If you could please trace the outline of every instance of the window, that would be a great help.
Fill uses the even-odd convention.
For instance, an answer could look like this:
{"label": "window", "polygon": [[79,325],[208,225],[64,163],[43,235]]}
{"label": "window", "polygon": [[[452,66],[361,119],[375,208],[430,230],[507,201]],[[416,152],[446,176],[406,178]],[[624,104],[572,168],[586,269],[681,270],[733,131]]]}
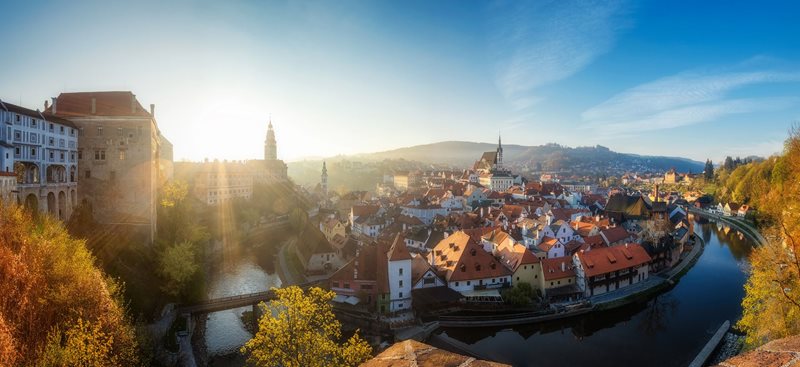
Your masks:
{"label": "window", "polygon": [[399,280],[399,287],[403,287],[403,280]]}
{"label": "window", "polygon": [[106,158],[105,150],[95,150],[95,160],[99,160],[104,161]]}
{"label": "window", "polygon": [[36,155],[36,148],[31,148],[31,157],[34,157],[35,159]]}
{"label": "window", "polygon": [[399,275],[403,275],[403,268],[399,268]]}
{"label": "window", "polygon": [[85,178],[91,178],[91,172],[90,170],[86,170],[85,173]]}
{"label": "window", "polygon": [[65,131],[64,126],[60,126],[60,133],[63,134],[64,134]]}
{"label": "window", "polygon": [[75,160],[75,153],[73,152],[71,152],[70,156],[70,160],[73,161]]}
{"label": "window", "polygon": [[19,156],[21,153],[20,147],[15,147],[15,156]]}
{"label": "window", "polygon": [[84,159],[82,157],[82,150],[78,150],[78,159],[80,160]]}
{"label": "window", "polygon": [[50,160],[53,160],[54,158],[54,153],[55,152],[51,151],[50,150],[49,155]]}
{"label": "window", "polygon": [[63,161],[64,161],[65,157],[65,155],[62,151],[60,154],[60,160]]}
{"label": "window", "polygon": [[53,146],[55,142],[54,138],[50,137],[48,141],[48,144],[51,146]]}
{"label": "window", "polygon": [[74,136],[75,131],[74,128],[70,128],[70,136]]}
{"label": "window", "polygon": [[49,129],[51,132],[54,131],[54,126],[51,122],[51,124],[49,124]]}
{"label": "window", "polygon": [[20,131],[15,131],[14,134],[14,140],[18,140],[17,141],[21,140],[21,136],[22,136]]}
{"label": "window", "polygon": [[35,119],[32,119],[31,123],[31,127],[35,127],[33,128],[37,127],[37,123]]}
{"label": "window", "polygon": [[350,284],[347,282],[345,282],[343,286],[343,288],[350,289]]}
{"label": "window", "polygon": [[16,115],[16,122],[20,122],[20,115]]}
{"label": "window", "polygon": [[468,286],[472,285],[471,284],[471,281],[467,281],[466,284]]}
{"label": "window", "polygon": [[399,292],[399,298],[403,298],[403,292]]}
{"label": "window", "polygon": [[102,126],[98,126],[97,129],[97,135],[103,135],[103,128]]}

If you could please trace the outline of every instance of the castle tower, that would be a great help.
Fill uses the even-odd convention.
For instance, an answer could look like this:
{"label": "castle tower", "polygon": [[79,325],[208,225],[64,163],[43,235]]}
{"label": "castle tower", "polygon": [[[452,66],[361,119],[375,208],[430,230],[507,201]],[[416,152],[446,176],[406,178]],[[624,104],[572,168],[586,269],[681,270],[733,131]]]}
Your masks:
{"label": "castle tower", "polygon": [[264,151],[264,160],[277,160],[277,149],[275,135],[271,121],[271,117],[270,119],[268,129],[265,142]]}
{"label": "castle tower", "polygon": [[323,192],[327,197],[328,189],[328,176],[327,172],[326,163],[327,162],[323,161],[323,165],[321,177],[321,187]]}

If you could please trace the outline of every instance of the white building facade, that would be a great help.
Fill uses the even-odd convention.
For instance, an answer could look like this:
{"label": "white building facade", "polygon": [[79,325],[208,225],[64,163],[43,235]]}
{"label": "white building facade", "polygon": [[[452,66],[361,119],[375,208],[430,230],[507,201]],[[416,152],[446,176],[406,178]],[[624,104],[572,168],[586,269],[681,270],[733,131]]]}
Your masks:
{"label": "white building facade", "polygon": [[45,117],[41,112],[32,110],[0,101],[0,123],[2,127],[0,134],[0,169],[4,172],[12,172],[18,175],[16,188],[18,201],[36,211],[48,213],[61,220],[68,220],[77,204],[77,180],[78,140],[79,130],[72,122],[54,117]]}

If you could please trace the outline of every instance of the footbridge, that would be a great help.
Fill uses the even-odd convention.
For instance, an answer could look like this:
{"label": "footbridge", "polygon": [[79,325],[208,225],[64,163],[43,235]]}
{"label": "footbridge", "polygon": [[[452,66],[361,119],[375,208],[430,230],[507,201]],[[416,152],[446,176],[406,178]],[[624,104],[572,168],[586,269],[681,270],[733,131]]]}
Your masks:
{"label": "footbridge", "polygon": [[[182,305],[176,308],[177,314],[190,314],[194,315],[221,311],[231,309],[249,306],[255,306],[262,302],[268,302],[276,299],[275,291],[269,290],[268,291],[245,294],[206,300],[202,302],[190,305]],[[314,282],[309,282],[297,285],[304,290],[314,286],[318,286],[322,283],[319,281]]]}

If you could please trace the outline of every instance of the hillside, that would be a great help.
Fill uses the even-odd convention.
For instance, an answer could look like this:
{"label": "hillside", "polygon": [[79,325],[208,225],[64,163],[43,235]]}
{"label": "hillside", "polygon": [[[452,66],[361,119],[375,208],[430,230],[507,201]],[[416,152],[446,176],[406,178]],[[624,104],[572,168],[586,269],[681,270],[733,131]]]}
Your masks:
{"label": "hillside", "polygon": [[[703,163],[684,158],[674,157],[646,156],[615,152],[601,146],[571,148],[555,144],[537,146],[504,145],[504,161],[513,171],[531,177],[542,171],[569,174],[603,176],[620,175],[626,172],[661,172],[674,168],[680,172],[700,173],[703,169]],[[395,149],[387,151],[346,156],[327,158],[330,188],[337,191],[345,191],[354,189],[365,190],[373,189],[382,179],[382,174],[398,170],[451,168],[456,169],[470,168],[483,152],[495,150],[497,144],[451,141]],[[299,185],[314,186],[319,182],[322,160],[306,160],[288,163],[288,173]]]}
{"label": "hillside", "polygon": [[[557,144],[548,144],[539,146],[503,145],[505,162],[511,165],[535,167],[538,163],[543,170],[556,171],[580,167],[605,167],[616,172],[615,167],[623,168],[629,166],[632,170],[645,171],[649,170],[661,171],[673,168],[681,172],[702,172],[704,163],[678,157],[647,156],[614,152],[602,146],[568,148]],[[496,149],[496,144],[454,141],[447,141],[380,152],[357,155],[353,157],[368,160],[403,159],[428,163],[440,163],[466,167],[471,165],[484,152]]]}

